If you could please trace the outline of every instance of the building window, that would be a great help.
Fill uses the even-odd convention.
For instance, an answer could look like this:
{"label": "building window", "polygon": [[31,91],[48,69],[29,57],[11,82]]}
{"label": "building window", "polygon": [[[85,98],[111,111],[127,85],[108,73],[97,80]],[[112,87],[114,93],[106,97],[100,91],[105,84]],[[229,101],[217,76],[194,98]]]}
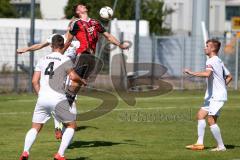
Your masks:
{"label": "building window", "polygon": [[[15,8],[17,13],[17,17],[22,18],[28,18],[30,17],[31,7],[31,1],[29,0],[11,0],[10,2]],[[40,4],[37,0],[35,3],[35,17],[37,18],[41,18],[40,5]]]}
{"label": "building window", "polygon": [[227,6],[226,9],[226,20],[231,21],[231,18],[235,16],[240,16],[240,6]]}

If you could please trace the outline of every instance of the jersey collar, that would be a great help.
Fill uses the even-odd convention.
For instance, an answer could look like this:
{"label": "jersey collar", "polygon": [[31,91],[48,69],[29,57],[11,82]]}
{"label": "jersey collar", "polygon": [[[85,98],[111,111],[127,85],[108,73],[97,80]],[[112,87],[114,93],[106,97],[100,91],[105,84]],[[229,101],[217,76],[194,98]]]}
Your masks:
{"label": "jersey collar", "polygon": [[90,18],[86,19],[88,20],[83,20],[81,17],[80,20],[87,22],[88,22],[92,19]]}

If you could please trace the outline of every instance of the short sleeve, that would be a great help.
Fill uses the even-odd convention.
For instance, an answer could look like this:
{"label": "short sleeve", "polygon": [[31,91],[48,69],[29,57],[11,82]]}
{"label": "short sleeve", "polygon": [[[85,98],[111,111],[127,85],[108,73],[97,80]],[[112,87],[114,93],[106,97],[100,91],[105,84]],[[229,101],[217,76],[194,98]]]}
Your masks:
{"label": "short sleeve", "polygon": [[210,70],[213,71],[213,61],[209,60],[207,60],[206,65],[206,70]]}
{"label": "short sleeve", "polygon": [[41,71],[41,63],[42,59],[40,59],[37,63],[37,64],[34,69],[34,71]]}
{"label": "short sleeve", "polygon": [[69,33],[73,35],[73,36],[77,35],[77,33],[79,30],[78,21],[76,21],[72,23],[70,27]]}
{"label": "short sleeve", "polygon": [[107,31],[106,30],[103,25],[99,22],[97,24],[97,30],[99,33],[103,33]]}
{"label": "short sleeve", "polygon": [[227,69],[225,65],[223,65],[223,69],[224,73],[225,76],[230,75],[230,71]]}

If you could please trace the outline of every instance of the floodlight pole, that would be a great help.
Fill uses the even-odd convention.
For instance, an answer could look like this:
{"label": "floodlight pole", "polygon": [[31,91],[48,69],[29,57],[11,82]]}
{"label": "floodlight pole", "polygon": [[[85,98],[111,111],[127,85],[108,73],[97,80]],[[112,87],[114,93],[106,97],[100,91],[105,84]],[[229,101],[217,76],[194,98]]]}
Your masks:
{"label": "floodlight pole", "polygon": [[119,0],[115,0],[114,2],[113,9],[113,13],[115,13],[116,8],[118,1]]}
{"label": "floodlight pole", "polygon": [[138,73],[137,72],[138,70],[139,56],[139,26],[140,16],[140,12],[141,0],[135,0],[135,17],[136,27],[135,40],[134,57],[134,72]]}
{"label": "floodlight pole", "polygon": [[[30,45],[33,45],[34,43],[35,26],[35,0],[31,0],[31,19],[30,34]],[[29,59],[30,57],[29,70],[29,92],[32,92],[33,90],[32,83],[32,79],[34,67],[33,64],[34,66],[34,55],[33,51],[30,52],[30,56]]]}
{"label": "floodlight pole", "polygon": [[203,52],[202,48],[204,47],[204,41],[203,34],[201,26],[202,26],[202,22],[205,22],[206,31],[210,30],[209,29],[209,14],[210,0],[193,0],[193,7],[192,26],[192,51],[193,55],[191,61],[191,65],[193,70],[201,70],[201,65],[195,65],[200,63],[197,63],[202,60],[207,59],[203,56]]}

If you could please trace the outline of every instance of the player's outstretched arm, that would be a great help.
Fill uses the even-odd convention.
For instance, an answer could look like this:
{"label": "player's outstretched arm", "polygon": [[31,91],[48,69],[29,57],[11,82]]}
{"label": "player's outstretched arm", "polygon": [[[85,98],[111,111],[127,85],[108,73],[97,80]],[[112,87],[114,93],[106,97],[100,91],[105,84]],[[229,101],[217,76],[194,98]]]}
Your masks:
{"label": "player's outstretched arm", "polygon": [[107,32],[104,32],[103,34],[104,36],[108,41],[122,49],[128,49],[129,47],[129,45],[127,44],[121,43],[111,34]]}
{"label": "player's outstretched arm", "polygon": [[30,51],[35,51],[43,48],[47,46],[49,46],[50,43],[46,42],[42,42],[44,43],[35,44],[31,46],[23,48],[21,48],[17,49],[17,53],[20,54]]}
{"label": "player's outstretched arm", "polygon": [[208,77],[212,74],[212,70],[205,69],[207,70],[199,72],[194,72],[188,69],[185,69],[184,72],[186,74],[192,75],[198,77]]}
{"label": "player's outstretched arm", "polygon": [[32,84],[34,89],[37,94],[39,93],[40,87],[40,83],[41,71],[35,71],[32,79]]}

